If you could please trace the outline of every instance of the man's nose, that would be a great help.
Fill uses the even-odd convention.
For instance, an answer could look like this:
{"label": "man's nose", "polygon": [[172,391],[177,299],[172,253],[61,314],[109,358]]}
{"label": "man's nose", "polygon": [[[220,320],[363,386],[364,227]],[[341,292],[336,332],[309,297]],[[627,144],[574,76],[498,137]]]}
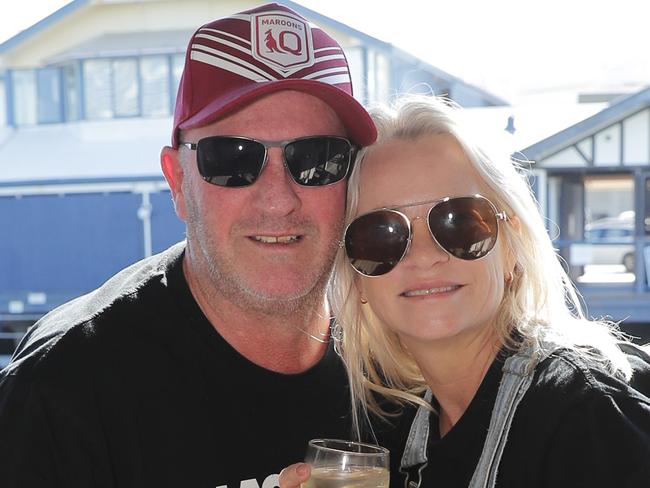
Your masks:
{"label": "man's nose", "polygon": [[302,202],[297,192],[298,186],[293,180],[286,167],[284,161],[283,148],[268,148],[266,164],[257,180],[253,186],[255,193],[254,205],[258,206],[260,210],[267,214],[272,214],[275,216],[282,216],[287,215],[300,208]]}

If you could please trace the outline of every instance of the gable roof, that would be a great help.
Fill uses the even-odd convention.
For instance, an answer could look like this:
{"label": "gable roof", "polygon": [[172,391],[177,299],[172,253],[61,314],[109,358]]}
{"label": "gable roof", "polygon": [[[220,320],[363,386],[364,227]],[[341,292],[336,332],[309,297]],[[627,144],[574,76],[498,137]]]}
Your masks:
{"label": "gable roof", "polygon": [[650,86],[638,92],[623,98],[594,115],[583,120],[538,142],[519,151],[529,159],[539,161],[583,139],[588,136],[608,127],[617,122],[641,110],[650,106]]}
{"label": "gable roof", "polygon": [[18,45],[25,40],[46,28],[54,24],[64,17],[77,10],[81,7],[91,2],[91,0],[73,0],[56,11],[15,35],[0,44],[0,54]]}
{"label": "gable roof", "polygon": [[[59,21],[59,20],[83,6],[91,3],[91,0],[72,0],[72,1],[46,17],[0,44],[0,53],[4,52],[19,44],[30,37],[38,33],[45,28]],[[313,19],[318,23],[328,25],[344,33],[361,39],[365,42],[374,46],[386,49],[390,49],[390,44],[355,29],[332,18],[319,13],[290,0],[278,0],[282,3],[304,16]]]}

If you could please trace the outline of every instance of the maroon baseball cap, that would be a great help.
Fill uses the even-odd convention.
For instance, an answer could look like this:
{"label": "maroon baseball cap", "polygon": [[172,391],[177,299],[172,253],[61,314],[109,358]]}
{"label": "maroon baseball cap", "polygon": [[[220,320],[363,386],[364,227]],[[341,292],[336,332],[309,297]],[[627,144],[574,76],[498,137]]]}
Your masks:
{"label": "maroon baseball cap", "polygon": [[194,33],[189,44],[175,106],[172,145],[178,147],[178,130],[205,126],[265,95],[282,90],[297,90],[320,98],[336,112],[346,128],[349,136],[356,144],[367,146],[376,140],[376,128],[369,115],[360,103],[353,98],[351,78],[345,54],[337,42],[321,29],[287,7],[276,3],[271,3],[205,24]]}

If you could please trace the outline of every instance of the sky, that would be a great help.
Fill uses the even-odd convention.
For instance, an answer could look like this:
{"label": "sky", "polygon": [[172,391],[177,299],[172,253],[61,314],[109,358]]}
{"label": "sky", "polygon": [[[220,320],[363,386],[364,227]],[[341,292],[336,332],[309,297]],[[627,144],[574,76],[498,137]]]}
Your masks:
{"label": "sky", "polygon": [[[613,89],[623,84],[636,85],[650,84],[650,55],[645,51],[650,45],[650,31],[647,22],[650,5],[644,0],[415,0],[399,0],[397,4],[383,0],[297,0],[303,5],[407,51],[440,69],[516,103],[529,95],[547,91],[579,87]],[[0,43],[66,4],[68,0],[0,0],[0,4],[12,4],[0,17]]]}

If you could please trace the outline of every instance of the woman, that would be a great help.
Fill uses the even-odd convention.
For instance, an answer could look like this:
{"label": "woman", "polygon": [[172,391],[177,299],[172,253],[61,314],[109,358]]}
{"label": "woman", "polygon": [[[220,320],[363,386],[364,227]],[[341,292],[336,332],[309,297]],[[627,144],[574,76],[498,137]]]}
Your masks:
{"label": "woman", "polygon": [[[433,487],[495,486],[499,487],[650,486],[650,400],[629,385],[633,370],[609,323],[585,320],[578,297],[555,252],[525,178],[506,154],[494,156],[476,143],[459,121],[459,111],[443,100],[429,97],[403,99],[393,110],[377,110],[373,116],[380,136],[375,144],[361,153],[349,182],[348,211],[344,247],[337,259],[332,304],[343,333],[341,352],[349,372],[357,425],[363,424],[368,412],[384,414],[382,399],[419,405],[400,463],[412,486]],[[283,487],[301,480],[306,466],[295,466],[282,474]]]}

